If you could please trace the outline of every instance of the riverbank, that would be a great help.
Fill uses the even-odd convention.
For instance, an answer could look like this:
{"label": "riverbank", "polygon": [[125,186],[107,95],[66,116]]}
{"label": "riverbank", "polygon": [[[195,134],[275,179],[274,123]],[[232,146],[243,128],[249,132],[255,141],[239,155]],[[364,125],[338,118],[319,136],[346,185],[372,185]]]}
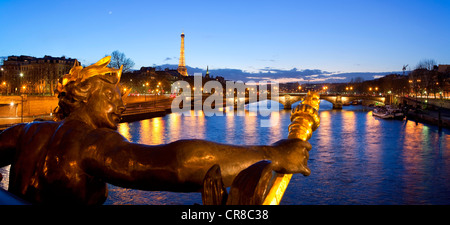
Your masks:
{"label": "riverbank", "polygon": [[406,113],[406,117],[409,121],[410,120],[417,122],[424,123],[439,126],[437,127],[450,128],[450,114],[449,110],[443,109],[439,110],[410,110]]}
{"label": "riverbank", "polygon": [[425,123],[433,125],[440,127],[450,128],[450,101],[443,99],[434,99],[403,97],[399,97],[397,102],[399,102],[405,110],[405,114],[407,119],[418,122]]}
{"label": "riverbank", "polygon": [[157,99],[153,101],[131,103],[127,104],[127,110],[123,113],[121,122],[131,122],[145,119],[149,119],[155,117],[160,117],[165,115],[171,112],[171,108],[172,98],[160,98],[162,99]]}
{"label": "riverbank", "polygon": [[[130,122],[157,117],[163,116],[171,112],[171,106],[172,98],[161,96],[157,97],[151,96],[152,98],[148,97],[149,100],[140,102],[136,102],[128,103],[125,112],[123,113],[121,122]],[[36,121],[47,121],[52,120],[51,114],[42,114],[44,115],[22,116],[18,116],[0,117],[0,131],[19,123],[26,123]]]}
{"label": "riverbank", "polygon": [[40,121],[52,120],[52,116],[48,115],[31,116],[19,117],[0,117],[0,131],[1,131],[9,127],[19,123],[26,123],[35,121],[39,120]]}

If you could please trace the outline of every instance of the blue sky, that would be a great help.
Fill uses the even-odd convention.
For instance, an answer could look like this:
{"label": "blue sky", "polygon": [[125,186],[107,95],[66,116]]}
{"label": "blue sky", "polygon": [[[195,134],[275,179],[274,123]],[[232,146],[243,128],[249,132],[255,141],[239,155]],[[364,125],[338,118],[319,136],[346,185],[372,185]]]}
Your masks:
{"label": "blue sky", "polygon": [[330,72],[372,72],[401,71],[403,65],[408,64],[413,67],[422,59],[433,59],[440,64],[450,64],[450,1],[404,1],[386,0],[368,1],[300,1],[233,1],[187,1],[138,1],[96,0],[92,1],[0,0],[0,56],[17,55],[29,55],[39,57],[46,55],[77,58],[84,64],[90,64],[115,50],[123,52],[135,62],[135,67],[169,64],[178,64],[181,31],[186,34],[185,43],[186,64],[192,67],[204,68],[208,65],[210,69],[230,68],[253,72],[270,69],[289,70],[319,69]]}

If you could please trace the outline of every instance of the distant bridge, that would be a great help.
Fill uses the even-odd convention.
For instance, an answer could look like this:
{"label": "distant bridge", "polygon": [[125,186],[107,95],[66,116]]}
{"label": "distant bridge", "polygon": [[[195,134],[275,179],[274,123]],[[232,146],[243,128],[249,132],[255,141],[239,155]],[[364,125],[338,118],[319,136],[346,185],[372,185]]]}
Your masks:
{"label": "distant bridge", "polygon": [[[297,102],[302,101],[304,96],[306,96],[306,93],[279,93],[278,97],[272,97],[269,93],[265,98],[261,98],[258,94],[256,97],[251,98],[247,95],[243,98],[236,98],[238,97],[231,98],[223,97],[223,104],[234,105],[235,107],[240,104],[247,104],[264,100],[271,100],[276,101],[280,103],[284,106],[284,109],[291,109],[291,105]],[[393,95],[387,96],[375,96],[357,95],[321,94],[320,99],[327,101],[333,104],[333,109],[342,109],[342,106],[353,101],[359,100],[363,100],[370,103],[368,104],[379,102],[386,104],[391,104]],[[202,103],[211,95],[209,94],[202,94]],[[201,102],[194,103],[199,99],[195,99],[193,95],[192,96],[193,104],[197,104]],[[215,104],[218,105],[217,101]]]}
{"label": "distant bridge", "polygon": [[[356,100],[362,100],[371,102],[375,103],[376,102],[386,103],[386,96],[374,96],[352,95],[342,95],[336,94],[332,95],[328,94],[321,94],[319,99],[332,103],[334,109],[342,109],[342,106]],[[290,109],[292,104],[301,101],[305,95],[306,97],[306,93],[279,93],[278,99],[270,99],[276,101],[283,105],[285,109]]]}

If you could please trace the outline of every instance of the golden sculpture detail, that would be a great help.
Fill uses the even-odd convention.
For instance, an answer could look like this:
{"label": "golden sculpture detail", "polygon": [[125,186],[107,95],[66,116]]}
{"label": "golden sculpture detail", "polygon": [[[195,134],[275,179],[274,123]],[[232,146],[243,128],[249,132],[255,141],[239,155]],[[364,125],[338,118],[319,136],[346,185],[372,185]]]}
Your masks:
{"label": "golden sculpture detail", "polygon": [[112,74],[116,74],[118,79],[116,85],[119,84],[122,72],[123,64],[119,69],[111,68],[107,67],[111,60],[111,56],[106,56],[100,60],[96,63],[84,68],[83,68],[76,59],[74,65],[68,74],[64,75],[60,80],[57,87],[58,92],[60,93],[64,92],[65,87],[68,83],[72,81],[77,82],[82,82],[91,77],[101,75]]}
{"label": "golden sculpture detail", "polygon": [[318,112],[319,108],[320,98],[319,94],[315,92],[309,92],[305,98],[302,103],[292,110],[291,115],[291,123],[289,126],[289,133],[288,137],[289,139],[293,138],[297,138],[306,141],[312,136],[312,134],[317,128],[320,124],[320,120]]}
{"label": "golden sculpture detail", "polygon": [[[320,95],[315,92],[308,91],[307,95],[304,99],[303,102],[293,109],[291,113],[291,123],[289,126],[289,132],[288,139],[299,139],[303,141],[309,140],[313,132],[317,129],[320,124],[320,118],[318,113],[320,101]],[[263,203],[263,205],[279,205],[286,189],[292,177],[292,174],[283,174],[277,173],[273,184],[268,194]]]}

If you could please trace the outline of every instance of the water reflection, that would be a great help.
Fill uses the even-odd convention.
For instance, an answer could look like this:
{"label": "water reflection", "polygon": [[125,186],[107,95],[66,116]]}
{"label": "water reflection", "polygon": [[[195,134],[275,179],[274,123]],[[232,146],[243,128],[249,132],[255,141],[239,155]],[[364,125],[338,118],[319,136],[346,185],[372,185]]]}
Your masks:
{"label": "water reflection", "polygon": [[[409,121],[405,125],[405,133],[403,146],[404,146],[401,157],[404,172],[401,177],[404,184],[404,199],[409,203],[417,202],[421,204],[426,204],[425,199],[431,198],[435,195],[440,195],[439,189],[444,188],[448,191],[446,194],[450,193],[450,184],[439,181],[446,178],[449,174],[445,173],[450,169],[448,161],[448,148],[442,146],[448,146],[450,136],[428,126],[421,124],[415,124],[415,122]],[[448,196],[444,194],[442,197],[448,199]]]}
{"label": "water reflection", "polygon": [[195,118],[192,118],[192,122],[196,125],[196,127],[195,131],[197,134],[196,138],[199,139],[205,139],[205,134],[206,136],[205,129],[206,131],[205,124],[205,116],[203,112],[203,111],[199,110],[201,111],[196,111],[197,115]]}
{"label": "water reflection", "polygon": [[[371,166],[372,165],[376,165],[377,164],[373,162],[378,162],[379,161],[381,146],[381,142],[380,144],[382,132],[386,132],[388,131],[383,131],[380,126],[381,119],[379,119],[375,118],[372,114],[372,112],[366,113],[365,120],[364,128],[365,130],[364,139],[359,142],[364,144],[365,151],[365,156],[369,161],[370,164],[372,162]],[[364,146],[359,146],[362,147]],[[372,168],[375,169],[377,168]]]}
{"label": "water reflection", "polygon": [[168,126],[167,131],[168,129],[168,134],[165,134],[166,138],[168,138],[168,142],[172,142],[176,140],[180,139],[181,134],[182,130],[180,115],[175,113],[174,113],[167,115],[168,119]]}
{"label": "water reflection", "polygon": [[151,122],[155,120],[156,120],[160,119],[158,117],[151,120],[143,120],[139,123],[140,125],[139,133],[138,135],[139,137],[138,142],[141,143],[152,144],[152,130],[158,130],[151,126]]}
{"label": "water reflection", "polygon": [[[257,142],[257,138],[259,135],[257,131],[258,131],[258,126],[259,126],[258,122],[258,118],[256,116],[252,116],[242,117],[233,116],[233,118],[237,118],[240,120],[244,120],[242,129],[243,131],[240,136],[239,134],[237,138],[243,140],[243,144],[250,145],[250,144],[254,144]],[[243,132],[243,137],[242,135]]]}
{"label": "water reflection", "polygon": [[227,116],[225,117],[226,123],[226,134],[228,135],[225,135],[226,143],[232,144],[235,140],[235,130],[236,132],[235,125],[235,117],[231,116]]}
{"label": "water reflection", "polygon": [[132,137],[130,133],[130,128],[129,123],[122,123],[118,125],[118,132],[121,133],[129,142],[132,138]]}
{"label": "water reflection", "polygon": [[320,159],[325,164],[324,166],[328,165],[334,161],[331,158],[331,153],[329,146],[332,146],[332,139],[333,135],[329,135],[333,132],[331,125],[332,120],[331,119],[331,112],[329,111],[324,111],[320,113],[320,125],[315,134],[313,134],[311,142],[312,141],[318,142],[317,143],[314,148],[310,154],[311,155],[316,155],[318,159]]}
{"label": "water reflection", "polygon": [[270,143],[273,143],[283,138],[283,135],[285,135],[285,132],[283,132],[282,127],[284,124],[282,120],[281,122],[280,112],[276,111],[275,111],[270,114],[269,124],[270,123],[269,133],[268,138]]}

